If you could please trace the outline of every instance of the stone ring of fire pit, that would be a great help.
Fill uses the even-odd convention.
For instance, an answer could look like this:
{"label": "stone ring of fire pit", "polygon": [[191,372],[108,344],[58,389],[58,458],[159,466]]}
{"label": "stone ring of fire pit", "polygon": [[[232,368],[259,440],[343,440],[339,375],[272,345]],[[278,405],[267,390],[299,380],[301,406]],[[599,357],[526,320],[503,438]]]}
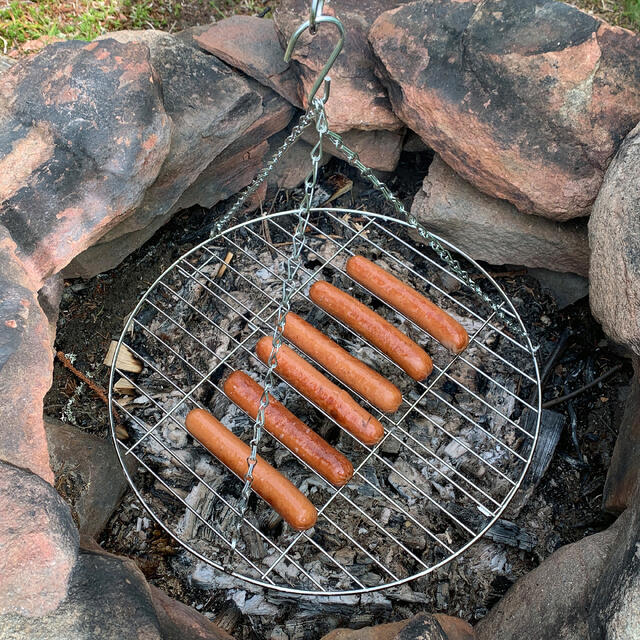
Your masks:
{"label": "stone ring of fire pit", "polygon": [[[395,414],[382,414],[359,396],[358,400],[385,426],[385,437],[376,447],[366,447],[280,378],[273,395],[351,460],[356,471],[350,483],[337,490],[265,431],[259,452],[307,495],[319,511],[317,524],[305,533],[292,530],[259,498],[252,496],[236,550],[230,548],[242,483],[192,438],[183,425],[187,412],[197,406],[207,409],[246,442],[250,440],[254,421],[231,402],[222,391],[224,378],[239,368],[261,382],[266,367],[255,355],[255,343],[263,336],[272,334],[297,212],[280,212],[245,221],[198,245],[167,269],[144,295],[128,319],[114,355],[110,383],[111,427],[117,451],[133,490],[158,523],[186,549],[214,567],[258,585],[299,594],[348,595],[397,586],[445,564],[480,538],[496,521],[520,485],[534,452],[540,419],[539,373],[531,340],[513,337],[478,295],[449,270],[432,250],[419,243],[406,223],[383,215],[349,209],[313,209],[292,309],[400,387],[404,402]],[[415,382],[382,353],[314,305],[308,297],[309,286],[317,279],[326,279],[362,300],[427,349],[434,361],[434,372],[423,382]],[[404,279],[462,322],[471,338],[468,349],[455,357],[421,329],[347,277],[344,263],[353,254],[364,255]],[[525,330],[515,307],[488,273],[463,253],[441,240],[482,288]],[[138,461],[138,471],[132,475],[124,463],[129,455]],[[127,428],[128,440],[117,439],[118,421]]]}

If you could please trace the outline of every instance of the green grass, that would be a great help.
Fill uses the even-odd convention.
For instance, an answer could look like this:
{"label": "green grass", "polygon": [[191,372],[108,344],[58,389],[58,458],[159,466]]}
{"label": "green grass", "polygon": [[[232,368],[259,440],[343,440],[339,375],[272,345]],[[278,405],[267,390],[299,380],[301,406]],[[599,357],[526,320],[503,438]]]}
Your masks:
{"label": "green grass", "polygon": [[624,0],[624,16],[631,22],[633,30],[640,30],[640,0]]}
{"label": "green grass", "polygon": [[258,14],[264,8],[266,0],[0,0],[0,51],[9,51],[17,47],[16,54],[21,54],[20,45],[44,36],[51,36],[67,39],[76,38],[90,40],[107,32],[122,29],[159,29],[175,31],[196,24],[205,24],[235,13]]}
{"label": "green grass", "polygon": [[[0,52],[15,49],[15,55],[21,55],[20,45],[44,36],[52,36],[66,39],[75,38],[90,40],[104,33],[120,29],[146,29],[150,28],[174,31],[196,24],[204,24],[237,13],[256,15],[262,12],[266,4],[273,8],[278,0],[0,0]],[[640,0],[573,0],[573,4],[613,24],[640,31]]]}

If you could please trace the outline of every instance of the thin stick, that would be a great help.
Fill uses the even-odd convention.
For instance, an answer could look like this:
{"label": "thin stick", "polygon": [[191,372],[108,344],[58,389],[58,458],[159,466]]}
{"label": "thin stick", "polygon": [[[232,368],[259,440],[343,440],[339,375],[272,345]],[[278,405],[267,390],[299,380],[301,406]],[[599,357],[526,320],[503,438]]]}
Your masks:
{"label": "thin stick", "polygon": [[555,406],[575,397],[592,387],[603,381],[621,369],[623,365],[622,364],[618,364],[591,382],[576,390],[568,394],[548,401],[542,404],[542,408],[546,409]]}
{"label": "thin stick", "polygon": [[[70,371],[93,391],[108,407],[109,403],[107,394],[104,388],[91,379],[85,374],[76,368],[62,351],[58,351],[56,355],[64,367]],[[129,436],[121,421],[121,420],[114,408],[113,413],[116,423],[116,433],[119,439],[127,439]]]}

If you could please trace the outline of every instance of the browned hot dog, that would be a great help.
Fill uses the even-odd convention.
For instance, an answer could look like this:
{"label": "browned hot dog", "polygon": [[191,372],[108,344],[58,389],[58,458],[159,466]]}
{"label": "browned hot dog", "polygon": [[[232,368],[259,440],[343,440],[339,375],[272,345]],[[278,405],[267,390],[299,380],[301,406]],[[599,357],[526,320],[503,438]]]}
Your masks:
{"label": "browned hot dog", "polygon": [[382,411],[389,412],[396,412],[402,401],[402,395],[399,389],[385,378],[358,359],[354,357],[323,333],[294,313],[290,311],[286,317],[284,335],[309,356],[318,362],[345,384],[363,396],[372,404]]}
{"label": "browned hot dog", "polygon": [[443,310],[429,300],[423,295],[371,261],[361,256],[353,256],[346,262],[346,270],[348,275],[417,324],[435,338],[448,349],[455,353],[459,353],[467,347],[469,342],[469,336],[461,324]]}
{"label": "browned hot dog", "polygon": [[[271,396],[265,412],[264,427],[310,466],[335,486],[343,486],[353,475],[353,466],[349,460],[293,414],[283,405]],[[255,419],[259,409],[263,388],[243,371],[234,371],[224,383],[224,390],[231,400]]]}
{"label": "browned hot dog", "polygon": [[[296,530],[306,530],[314,526],[317,518],[317,511],[311,502],[284,476],[258,455],[257,463],[254,468],[252,489],[261,497]],[[250,447],[236,436],[209,413],[201,409],[193,409],[187,415],[185,423],[189,432],[196,438],[217,458],[237,476],[242,479],[248,470],[247,458],[250,454]]]}
{"label": "browned hot dog", "polygon": [[310,297],[316,304],[341,321],[348,325],[378,348],[401,367],[407,374],[417,380],[422,380],[430,374],[433,367],[431,359],[423,349],[407,336],[375,312],[348,294],[325,281],[318,281],[310,287]]}
{"label": "browned hot dog", "polygon": [[[354,400],[352,396],[327,379],[323,374],[285,345],[282,345],[278,353],[276,372],[305,396],[316,404],[334,419],[343,427],[366,445],[373,445],[380,441],[384,434],[384,430],[380,422],[372,416]],[[269,337],[263,337],[257,343],[256,350],[260,359],[266,363],[271,352],[273,340]]]}

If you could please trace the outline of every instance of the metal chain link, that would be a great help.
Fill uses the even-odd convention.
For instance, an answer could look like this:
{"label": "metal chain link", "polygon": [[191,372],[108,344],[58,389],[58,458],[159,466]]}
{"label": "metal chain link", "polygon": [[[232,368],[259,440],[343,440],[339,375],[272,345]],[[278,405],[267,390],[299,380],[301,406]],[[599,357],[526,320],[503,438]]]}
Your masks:
{"label": "metal chain link", "polygon": [[[276,384],[274,371],[277,366],[277,355],[282,344],[284,327],[291,303],[291,298],[295,290],[296,277],[301,266],[301,253],[306,245],[306,237],[305,233],[308,223],[323,152],[323,137],[328,128],[322,100],[316,99],[312,108],[306,115],[310,114],[315,119],[319,140],[310,152],[312,168],[305,181],[305,193],[297,212],[297,223],[292,239],[292,247],[286,263],[286,277],[282,283],[282,294],[278,309],[277,320],[273,335],[271,352],[267,361],[267,371],[264,378],[264,386],[253,430],[253,436],[250,442],[251,452],[247,459],[248,467],[238,507],[239,512],[232,541],[232,549],[236,548],[241,528],[247,509],[253,481],[253,473],[257,460],[258,447],[264,426],[266,408],[268,407],[272,390]],[[286,151],[282,147],[274,157],[279,157]],[[292,136],[288,136],[286,144]]]}
{"label": "metal chain link", "polygon": [[511,331],[522,337],[528,338],[526,332],[519,326],[502,310],[501,305],[497,303],[474,282],[469,275],[445,247],[429,232],[419,222],[416,217],[408,212],[401,201],[391,192],[387,186],[376,177],[372,170],[361,162],[357,153],[346,146],[340,135],[328,129],[326,136],[338,151],[344,155],[349,163],[357,169],[363,177],[367,179],[375,189],[379,191],[396,212],[401,216],[426,240],[428,244],[464,283],[489,306]]}

